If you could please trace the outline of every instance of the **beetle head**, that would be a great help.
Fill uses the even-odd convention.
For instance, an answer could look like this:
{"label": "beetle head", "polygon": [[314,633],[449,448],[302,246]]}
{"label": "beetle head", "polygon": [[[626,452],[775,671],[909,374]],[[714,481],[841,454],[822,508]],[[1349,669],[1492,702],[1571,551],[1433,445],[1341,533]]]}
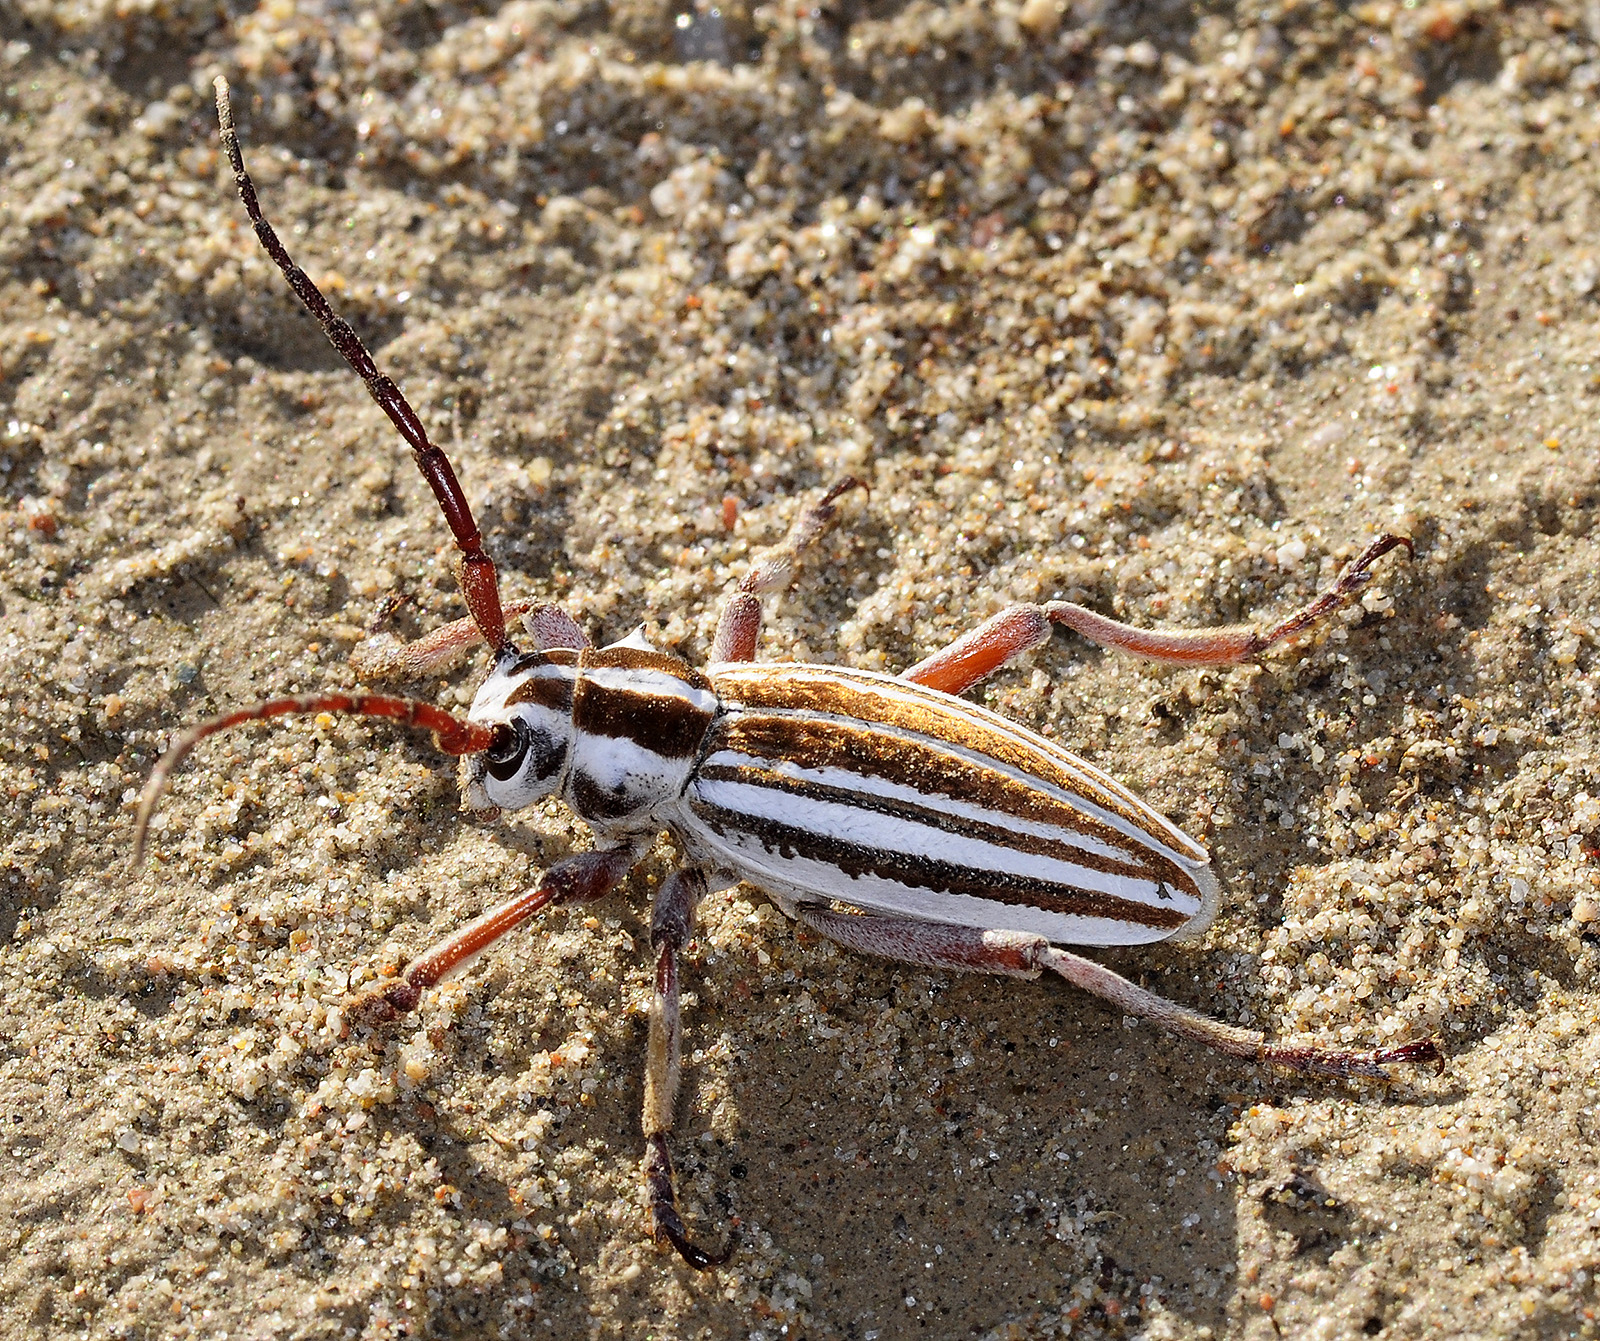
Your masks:
{"label": "beetle head", "polygon": [[469,758],[466,801],[470,808],[520,809],[561,790],[570,759],[573,735],[572,708],[579,652],[556,650],[542,653],[503,653],[478,691],[468,717],[476,724],[507,727],[494,746]]}

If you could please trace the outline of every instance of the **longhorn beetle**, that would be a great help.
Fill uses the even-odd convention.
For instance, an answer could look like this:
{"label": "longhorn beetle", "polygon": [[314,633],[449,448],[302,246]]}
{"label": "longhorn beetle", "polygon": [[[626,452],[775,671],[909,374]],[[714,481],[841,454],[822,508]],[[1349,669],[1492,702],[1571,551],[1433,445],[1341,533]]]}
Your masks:
{"label": "longhorn beetle", "polygon": [[[375,1024],[413,1011],[423,993],[549,905],[596,901],[617,886],[665,830],[683,859],[655,896],[650,939],[656,962],[643,1106],[643,1173],[653,1232],[699,1269],[725,1261],[692,1244],[679,1213],[668,1140],[680,1075],[680,961],[701,899],[743,880],[762,889],[784,913],[843,946],[909,964],[1033,979],[1047,970],[1119,1007],[1224,1053],[1306,1072],[1385,1078],[1388,1063],[1444,1063],[1435,1039],[1361,1052],[1280,1044],[1174,1004],[1060,945],[1115,946],[1194,938],[1213,922],[1220,894],[1204,848],[1110,777],[1057,745],[957,695],[1067,626],[1103,646],[1191,667],[1238,664],[1282,643],[1333,613],[1364,586],[1377,559],[1412,542],[1395,534],[1378,537],[1315,599],[1273,626],[1189,631],[1141,631],[1065,602],[1014,605],[896,677],[834,666],[754,663],[763,594],[787,587],[795,562],[831,525],[838,498],[861,484],[844,478],[803,512],[783,544],[751,568],[724,605],[704,672],[635,637],[596,650],[572,617],[553,605],[501,605],[495,568],[450,464],[397,388],[288,253],[264,216],[242,158],[224,79],[215,80],[221,136],[245,208],[263,247],[412,449],[460,550],[459,584],[470,616],[408,645],[383,635],[356,649],[361,675],[435,673],[481,639],[493,664],[464,720],[427,703],[382,694],[330,692],[258,702],[186,729],[156,765],[139,804],[134,860],[139,861],[151,813],[170,773],[202,739],[243,722],[325,712],[389,718],[431,731],[441,751],[467,757],[466,805],[517,810],[555,794],[595,832],[596,847],[554,864],[532,888],[466,925],[351,1002],[350,1015]],[[506,616],[521,615],[534,651],[513,645]]]}

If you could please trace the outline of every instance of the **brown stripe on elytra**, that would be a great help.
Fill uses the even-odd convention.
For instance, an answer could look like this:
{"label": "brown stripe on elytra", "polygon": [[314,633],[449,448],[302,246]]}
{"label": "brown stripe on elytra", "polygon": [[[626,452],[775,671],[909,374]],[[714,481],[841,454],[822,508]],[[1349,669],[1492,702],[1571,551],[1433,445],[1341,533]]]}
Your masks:
{"label": "brown stripe on elytra", "polygon": [[1193,916],[1174,907],[1155,906],[1096,891],[1024,877],[1005,870],[982,870],[919,855],[884,851],[790,825],[715,806],[697,799],[692,803],[695,814],[720,835],[747,834],[784,860],[806,859],[835,868],[853,879],[870,876],[933,893],[972,897],[1007,906],[1018,906],[1056,914],[1104,919],[1157,929],[1177,929]]}
{"label": "brown stripe on elytra", "polygon": [[1070,840],[1017,831],[964,815],[952,815],[927,805],[794,777],[761,767],[707,763],[696,774],[697,780],[722,781],[759,788],[799,799],[847,806],[925,828],[989,843],[1000,850],[1042,856],[1100,873],[1172,885],[1201,898],[1186,872],[1170,860],[1142,847],[1133,849],[1143,860],[1121,860],[1074,845]]}
{"label": "brown stripe on elytra", "polygon": [[[1074,794],[1135,826],[1161,846],[1176,845],[1174,833],[1129,792],[1065,750],[973,704],[913,684],[852,677],[849,671],[833,668],[781,665],[765,667],[738,667],[718,672],[714,684],[726,708],[763,708],[796,714],[813,713],[853,722],[896,728],[943,740]],[[1205,860],[1205,852],[1193,845],[1196,860]]]}
{"label": "brown stripe on elytra", "polygon": [[580,664],[585,669],[617,669],[630,671],[653,670],[675,677],[693,689],[709,691],[711,687],[708,679],[700,672],[681,659],[670,654],[636,647],[616,646],[607,648],[584,650]]}
{"label": "brown stripe on elytra", "polygon": [[597,736],[627,740],[666,760],[692,758],[699,750],[713,714],[683,697],[601,685],[586,677],[578,680],[571,714],[575,730]]}
{"label": "brown stripe on elytra", "polygon": [[558,673],[534,674],[515,688],[504,700],[507,707],[526,703],[549,709],[565,715],[571,710],[573,692],[573,677]]}
{"label": "brown stripe on elytra", "polygon": [[1007,773],[935,745],[932,741],[909,739],[846,721],[809,721],[798,715],[765,715],[746,710],[723,716],[707,754],[726,749],[756,758],[791,763],[806,769],[833,767],[959,799],[1009,817],[1077,831],[1113,847],[1132,853],[1150,851],[1133,837],[1082,812]]}

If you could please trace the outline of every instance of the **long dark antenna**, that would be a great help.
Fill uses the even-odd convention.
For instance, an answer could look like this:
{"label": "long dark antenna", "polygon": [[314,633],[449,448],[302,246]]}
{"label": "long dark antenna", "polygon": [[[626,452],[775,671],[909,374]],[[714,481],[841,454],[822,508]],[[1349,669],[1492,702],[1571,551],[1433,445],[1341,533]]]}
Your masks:
{"label": "long dark antenna", "polygon": [[436,497],[462,557],[458,577],[464,600],[486,643],[497,653],[509,645],[495,566],[485,549],[467,500],[445,453],[430,441],[420,420],[393,380],[381,372],[355,332],[335,311],[311,279],[292,260],[275,231],[262,214],[255,187],[244,166],[226,80],[219,76],[214,81],[222,144],[232,166],[238,192],[260,242],[299,299],[320,324],[330,342],[363,381],[371,395],[413,450],[416,464]]}

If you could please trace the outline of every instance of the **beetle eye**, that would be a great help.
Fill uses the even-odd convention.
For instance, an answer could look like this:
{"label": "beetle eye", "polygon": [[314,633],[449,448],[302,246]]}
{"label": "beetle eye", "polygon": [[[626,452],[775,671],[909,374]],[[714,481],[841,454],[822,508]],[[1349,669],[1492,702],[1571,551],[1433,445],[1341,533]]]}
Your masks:
{"label": "beetle eye", "polygon": [[489,772],[496,780],[504,782],[514,778],[522,767],[531,743],[527,729],[521,721],[515,720],[496,727],[495,740],[484,753],[486,764]]}

